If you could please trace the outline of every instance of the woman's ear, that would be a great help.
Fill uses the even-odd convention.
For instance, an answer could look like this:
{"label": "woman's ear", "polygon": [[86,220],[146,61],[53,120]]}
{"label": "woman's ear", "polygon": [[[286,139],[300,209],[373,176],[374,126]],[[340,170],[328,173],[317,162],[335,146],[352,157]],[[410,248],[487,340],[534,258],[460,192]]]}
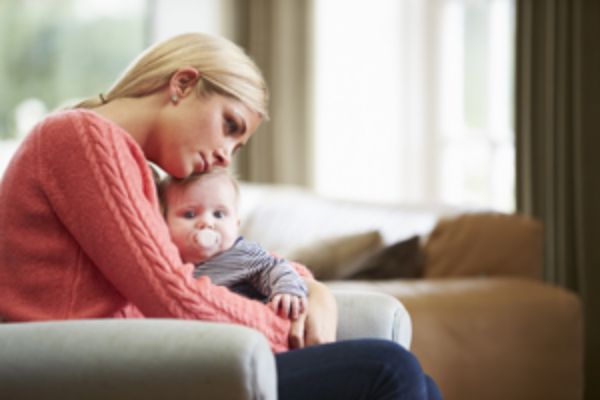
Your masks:
{"label": "woman's ear", "polygon": [[200,75],[198,70],[192,67],[184,67],[177,70],[172,76],[169,83],[169,94],[173,103],[193,92],[194,87],[195,87]]}

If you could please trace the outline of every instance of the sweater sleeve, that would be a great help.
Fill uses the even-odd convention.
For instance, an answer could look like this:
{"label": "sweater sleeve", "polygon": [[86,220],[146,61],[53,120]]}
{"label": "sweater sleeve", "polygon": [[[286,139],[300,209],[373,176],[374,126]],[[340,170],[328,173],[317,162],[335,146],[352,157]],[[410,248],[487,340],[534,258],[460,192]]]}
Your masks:
{"label": "sweater sleeve", "polygon": [[297,262],[291,261],[289,261],[291,265],[294,269],[301,277],[310,279],[314,279],[314,276],[310,270],[304,265]]}
{"label": "sweater sleeve", "polygon": [[[310,270],[309,268],[304,265],[294,261],[288,261],[291,266],[302,278],[309,279],[315,279],[313,274]],[[273,252],[270,254],[274,257],[281,258],[280,256]]]}
{"label": "sweater sleeve", "polygon": [[300,297],[307,297],[308,291],[306,285],[294,268],[287,262],[279,262],[268,271],[268,279],[270,283],[270,298],[277,294],[289,294]]}
{"label": "sweater sleeve", "polygon": [[241,263],[245,264],[252,284],[260,293],[266,296],[270,299],[276,294],[286,293],[301,297],[307,297],[307,288],[304,281],[288,261],[283,258],[277,257],[269,253],[256,243],[244,240],[240,240],[232,250],[236,257]]}
{"label": "sweater sleeve", "polygon": [[47,123],[48,134],[40,136],[37,145],[40,160],[38,166],[46,195],[54,210],[83,252],[118,292],[142,311],[145,316],[205,320],[240,324],[259,330],[268,338],[274,351],[286,350],[290,323],[286,319],[279,317],[263,304],[236,295],[224,288],[213,285],[208,278],[192,279],[192,265],[182,264],[176,248],[172,243],[166,226],[158,210],[156,195],[150,171],[139,146],[119,127],[91,112],[78,110]]}

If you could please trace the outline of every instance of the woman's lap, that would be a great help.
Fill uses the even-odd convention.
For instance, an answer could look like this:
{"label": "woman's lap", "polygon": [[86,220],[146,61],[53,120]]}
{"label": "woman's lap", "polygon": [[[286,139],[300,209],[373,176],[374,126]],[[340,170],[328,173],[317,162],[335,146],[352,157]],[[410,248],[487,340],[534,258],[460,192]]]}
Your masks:
{"label": "woman's lap", "polygon": [[283,400],[306,399],[316,400],[323,399],[365,400],[370,399],[385,400],[390,399],[440,399],[439,391],[432,380],[424,375],[418,362],[412,354],[394,342],[374,339],[360,339],[304,348],[276,355],[276,359],[278,374],[279,398]]}

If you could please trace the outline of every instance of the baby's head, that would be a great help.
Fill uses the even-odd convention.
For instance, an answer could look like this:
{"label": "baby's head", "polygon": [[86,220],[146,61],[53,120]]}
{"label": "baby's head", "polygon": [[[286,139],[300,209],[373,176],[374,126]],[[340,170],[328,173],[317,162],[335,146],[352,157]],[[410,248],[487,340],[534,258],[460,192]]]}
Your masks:
{"label": "baby's head", "polygon": [[239,188],[235,179],[225,168],[215,168],[208,172],[180,180],[168,178],[159,183],[159,195],[164,216],[170,231],[171,237],[178,248],[183,261],[196,264],[204,261],[231,247],[235,242],[238,236],[239,222],[238,212]]}

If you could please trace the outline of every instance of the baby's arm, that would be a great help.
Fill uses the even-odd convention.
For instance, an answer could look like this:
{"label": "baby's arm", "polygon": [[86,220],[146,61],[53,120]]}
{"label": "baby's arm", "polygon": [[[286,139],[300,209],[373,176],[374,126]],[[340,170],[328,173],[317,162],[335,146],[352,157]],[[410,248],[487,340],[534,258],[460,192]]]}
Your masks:
{"label": "baby's arm", "polygon": [[269,253],[256,243],[242,240],[236,244],[235,248],[243,253],[247,269],[249,281],[257,290],[268,298],[268,305],[275,312],[281,316],[296,320],[307,308],[307,298],[308,290],[304,280],[290,263],[286,260]]}
{"label": "baby's arm", "polygon": [[307,297],[308,291],[304,281],[289,263],[285,259],[280,259],[277,264],[268,269],[268,279],[270,291],[269,305],[275,312],[281,316],[296,320],[307,308]]}

